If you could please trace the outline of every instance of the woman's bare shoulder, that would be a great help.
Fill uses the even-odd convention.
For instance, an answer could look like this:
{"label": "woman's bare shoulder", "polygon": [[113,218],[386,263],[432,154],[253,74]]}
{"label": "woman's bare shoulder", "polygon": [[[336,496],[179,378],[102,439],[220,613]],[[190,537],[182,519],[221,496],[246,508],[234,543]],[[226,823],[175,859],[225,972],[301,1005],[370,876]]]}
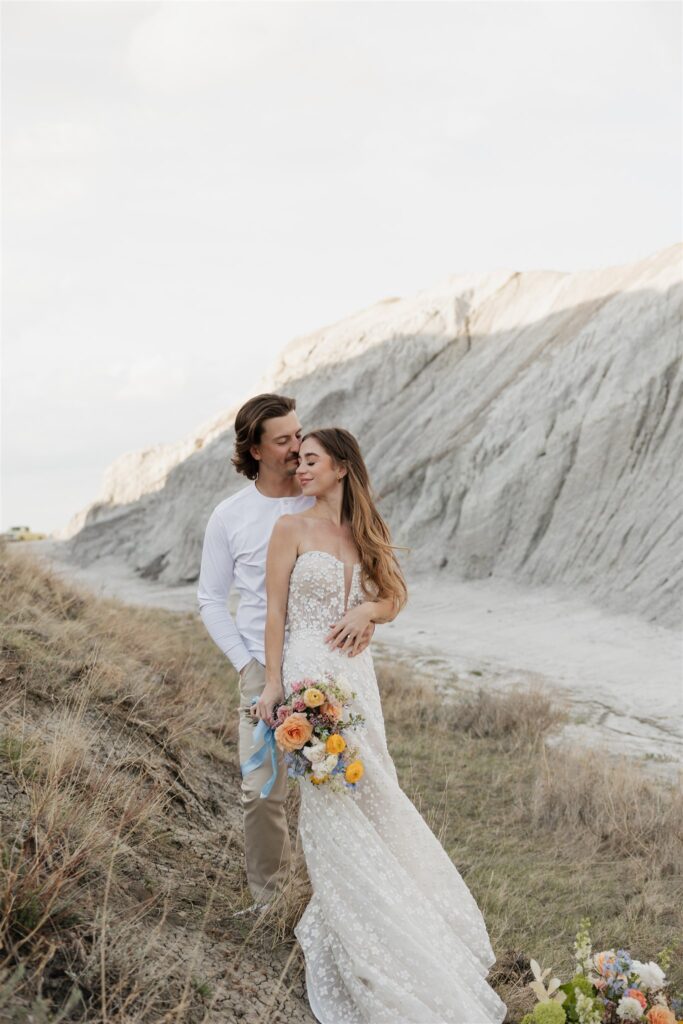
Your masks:
{"label": "woman's bare shoulder", "polygon": [[306,520],[310,520],[305,511],[300,513],[284,514],[277,519],[271,535],[289,541],[298,540],[305,535],[309,528],[309,524]]}

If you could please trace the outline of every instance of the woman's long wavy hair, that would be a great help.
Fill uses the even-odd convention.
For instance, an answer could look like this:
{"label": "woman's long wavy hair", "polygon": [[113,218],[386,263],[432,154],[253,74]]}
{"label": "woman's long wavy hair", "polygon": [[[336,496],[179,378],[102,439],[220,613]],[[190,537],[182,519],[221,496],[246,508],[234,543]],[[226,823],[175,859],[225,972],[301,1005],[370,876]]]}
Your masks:
{"label": "woman's long wavy hair", "polygon": [[393,598],[400,612],[407,600],[407,586],[395,555],[388,526],[376,508],[370,485],[368,472],[356,439],[350,432],[342,428],[332,427],[310,431],[302,439],[302,443],[311,438],[317,440],[333,461],[334,465],[346,468],[347,472],[343,479],[342,521],[349,522],[353,539],[361,557],[361,580],[367,593],[374,593],[377,598]]}

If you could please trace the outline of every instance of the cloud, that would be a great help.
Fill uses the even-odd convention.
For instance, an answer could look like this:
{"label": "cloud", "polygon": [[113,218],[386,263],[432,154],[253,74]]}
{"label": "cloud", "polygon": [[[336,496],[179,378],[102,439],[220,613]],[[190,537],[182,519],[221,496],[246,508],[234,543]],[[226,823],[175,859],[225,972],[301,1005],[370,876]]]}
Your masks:
{"label": "cloud", "polygon": [[114,371],[114,378],[124,377],[113,397],[119,401],[128,401],[161,402],[168,401],[181,395],[187,382],[187,374],[184,366],[170,361],[159,354],[137,360],[125,367],[111,367],[110,372]]}
{"label": "cloud", "polygon": [[237,79],[266,64],[277,50],[282,49],[297,22],[297,5],[258,3],[201,4],[180,2],[159,7],[133,30],[126,55],[127,67],[137,83],[152,92],[172,95],[205,89],[233,78]]}
{"label": "cloud", "polygon": [[98,145],[100,133],[88,125],[73,121],[41,122],[29,126],[23,125],[17,132],[6,132],[4,160],[6,210],[12,216],[37,218],[71,207],[83,201],[88,189],[87,161]]}

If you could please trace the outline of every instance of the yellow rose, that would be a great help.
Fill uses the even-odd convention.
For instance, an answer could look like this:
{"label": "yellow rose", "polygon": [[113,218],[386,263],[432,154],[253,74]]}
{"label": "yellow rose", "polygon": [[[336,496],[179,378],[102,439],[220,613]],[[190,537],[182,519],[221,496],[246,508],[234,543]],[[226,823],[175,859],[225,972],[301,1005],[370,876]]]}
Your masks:
{"label": "yellow rose", "polygon": [[327,776],[319,777],[321,778],[317,778],[311,774],[310,780],[313,784],[318,785],[322,784],[326,782]]}
{"label": "yellow rose", "polygon": [[347,766],[345,773],[345,778],[347,782],[354,783],[360,779],[364,773],[364,768],[363,763],[359,760],[355,760]]}
{"label": "yellow rose", "polygon": [[326,741],[326,752],[332,754],[339,754],[346,748],[346,742],[340,734],[331,734]]}
{"label": "yellow rose", "polygon": [[312,735],[313,727],[304,714],[300,713],[291,713],[275,731],[274,736],[279,747],[287,752],[302,748]]}
{"label": "yellow rose", "polygon": [[325,695],[318,689],[314,687],[308,687],[303,693],[303,700],[307,707],[317,707],[325,702]]}

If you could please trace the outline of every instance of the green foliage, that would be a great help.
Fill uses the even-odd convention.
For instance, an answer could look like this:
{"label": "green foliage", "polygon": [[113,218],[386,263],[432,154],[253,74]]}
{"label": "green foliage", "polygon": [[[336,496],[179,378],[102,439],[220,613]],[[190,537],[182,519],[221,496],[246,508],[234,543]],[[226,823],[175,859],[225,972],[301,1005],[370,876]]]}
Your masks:
{"label": "green foliage", "polygon": [[23,932],[28,933],[32,931],[37,927],[43,916],[44,912],[40,898],[38,893],[29,892],[25,894],[22,900],[14,907],[13,920],[14,925]]}
{"label": "green foliage", "polygon": [[199,995],[205,998],[210,998],[212,994],[212,990],[211,987],[207,981],[197,978],[193,976],[191,980],[194,989]]}
{"label": "green foliage", "polygon": [[578,1021],[578,1016],[576,1004],[576,988],[589,998],[593,998],[595,994],[594,988],[588,980],[585,975],[578,973],[571,980],[560,986],[560,990],[566,994],[566,998],[562,1004],[566,1014],[567,1021],[573,1024]]}
{"label": "green foliage", "polygon": [[7,732],[0,737],[0,761],[5,761],[15,776],[23,776],[28,779],[35,777],[36,773],[34,761],[34,745],[27,740],[19,738]]}
{"label": "green foliage", "polygon": [[532,1016],[534,1024],[564,1024],[566,1017],[564,1007],[555,1000],[551,1000],[547,1002],[537,1003],[534,1008]]}
{"label": "green foliage", "polygon": [[681,939],[677,938],[671,942],[655,956],[655,960],[667,975],[670,969],[672,957]]}

